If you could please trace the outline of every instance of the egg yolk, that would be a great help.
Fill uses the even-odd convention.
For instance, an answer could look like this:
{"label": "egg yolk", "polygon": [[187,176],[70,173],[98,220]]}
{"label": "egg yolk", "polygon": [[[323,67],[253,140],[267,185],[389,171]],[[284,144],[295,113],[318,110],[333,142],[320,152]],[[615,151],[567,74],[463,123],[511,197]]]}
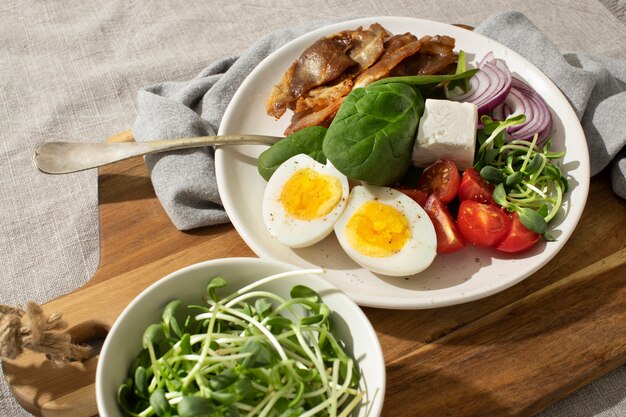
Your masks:
{"label": "egg yolk", "polygon": [[365,256],[384,258],[398,252],[402,249],[411,235],[409,222],[403,213],[391,206],[377,201],[368,201],[359,207],[347,223],[345,227],[346,238],[353,247]]}
{"label": "egg yolk", "polygon": [[342,188],[341,181],[336,177],[320,173],[310,168],[304,168],[295,172],[285,184],[280,195],[280,200],[286,212],[293,217],[302,220],[313,220],[324,216],[331,212],[339,203],[342,197]]}

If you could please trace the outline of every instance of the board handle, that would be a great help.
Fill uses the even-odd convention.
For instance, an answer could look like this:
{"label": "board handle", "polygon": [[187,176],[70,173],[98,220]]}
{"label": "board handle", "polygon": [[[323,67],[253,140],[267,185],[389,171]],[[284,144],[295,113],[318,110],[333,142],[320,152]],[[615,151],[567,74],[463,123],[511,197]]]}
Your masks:
{"label": "board handle", "polygon": [[41,411],[42,417],[66,417],[70,415],[80,417],[85,417],[94,416],[98,414],[95,397],[95,384],[89,384],[69,393],[64,396],[43,404]]}
{"label": "board handle", "polygon": [[[72,325],[65,332],[69,334],[73,343],[83,345],[90,345],[93,350],[91,356],[81,361],[71,361],[56,366],[41,353],[25,349],[22,354],[12,360],[3,360],[2,367],[8,386],[19,404],[25,409],[36,416],[55,417],[90,417],[98,414],[95,393],[95,378],[99,355],[99,349],[115,320],[115,316],[108,317],[101,307],[92,309],[87,308],[81,312],[76,312],[70,302],[61,309],[56,307],[54,311],[67,312],[63,318]],[[81,295],[80,291],[67,295],[66,297]],[[45,306],[43,310],[52,311]]]}

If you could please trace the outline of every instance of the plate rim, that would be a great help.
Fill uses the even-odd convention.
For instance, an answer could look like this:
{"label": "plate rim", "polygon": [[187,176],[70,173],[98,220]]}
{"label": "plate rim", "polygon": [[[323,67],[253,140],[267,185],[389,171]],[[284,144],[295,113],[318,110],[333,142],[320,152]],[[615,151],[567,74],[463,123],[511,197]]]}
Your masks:
{"label": "plate rim", "polygon": [[[237,102],[254,79],[256,74],[261,73],[267,65],[289,48],[305,39],[313,39],[338,30],[379,22],[384,25],[392,23],[417,25],[422,24],[439,26],[454,31],[466,31],[469,37],[477,37],[488,44],[495,44],[509,55],[530,68],[552,92],[557,94],[560,99],[559,107],[578,123],[567,127],[576,130],[575,135],[581,137],[586,145],[586,137],[576,113],[567,99],[553,81],[541,70],[520,54],[506,46],[484,35],[446,23],[414,17],[392,16],[370,16],[331,23],[301,34],[275,50],[261,61],[246,77],[233,96],[227,107],[217,134],[224,134],[223,128],[234,115],[229,110],[233,104]],[[422,309],[443,307],[465,303],[485,298],[503,291],[526,279],[543,267],[558,254],[569,239],[578,225],[588,198],[590,179],[590,167],[588,147],[577,150],[583,154],[585,163],[580,163],[582,170],[576,178],[577,195],[582,199],[582,207],[572,212],[571,206],[566,216],[575,216],[571,218],[573,227],[561,231],[559,238],[559,247],[525,272],[514,279],[501,281],[498,285],[483,286],[465,291],[460,295],[439,295],[434,299],[428,297],[409,300],[407,297],[380,297],[373,299],[369,296],[363,296],[341,289],[360,306],[393,309]],[[216,146],[215,157],[216,176],[219,194],[227,214],[232,211],[233,203],[226,192],[222,192],[226,187],[223,176],[219,174],[223,171],[225,154],[221,148]],[[275,258],[262,246],[257,244],[248,236],[238,219],[229,215],[230,220],[240,236],[257,256],[280,261],[285,260]]]}

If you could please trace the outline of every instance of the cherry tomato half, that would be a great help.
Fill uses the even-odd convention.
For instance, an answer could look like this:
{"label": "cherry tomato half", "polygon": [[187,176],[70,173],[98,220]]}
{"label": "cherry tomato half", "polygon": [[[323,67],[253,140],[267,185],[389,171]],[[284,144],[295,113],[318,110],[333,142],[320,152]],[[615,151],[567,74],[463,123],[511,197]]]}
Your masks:
{"label": "cherry tomato half", "polygon": [[451,214],[444,204],[433,194],[427,200],[423,207],[433,223],[437,238],[437,253],[450,253],[461,249],[464,245],[464,241]]}
{"label": "cherry tomato half", "polygon": [[514,212],[510,215],[511,219],[511,224],[510,229],[504,240],[495,247],[500,251],[511,253],[521,252],[529,249],[536,244],[540,237],[540,235],[529,230],[520,222],[518,214]]}
{"label": "cherry tomato half", "polygon": [[394,186],[393,188],[405,194],[411,198],[415,201],[421,206],[423,207],[426,202],[428,197],[427,193],[418,188],[411,187],[405,186]]}
{"label": "cherry tomato half", "polygon": [[472,200],[484,203],[494,203],[492,195],[494,190],[494,186],[485,181],[475,169],[471,167],[464,171],[461,177],[458,195],[460,201],[468,200]]}
{"label": "cherry tomato half", "polygon": [[503,241],[509,231],[511,220],[508,215],[502,208],[494,204],[486,204],[470,200],[461,201],[457,221],[458,227],[465,240],[477,246],[493,247]]}
{"label": "cherry tomato half", "polygon": [[441,160],[432,164],[425,169],[418,179],[416,186],[426,193],[436,195],[443,204],[448,204],[455,198],[459,187],[460,177],[458,170],[454,162],[449,160]]}

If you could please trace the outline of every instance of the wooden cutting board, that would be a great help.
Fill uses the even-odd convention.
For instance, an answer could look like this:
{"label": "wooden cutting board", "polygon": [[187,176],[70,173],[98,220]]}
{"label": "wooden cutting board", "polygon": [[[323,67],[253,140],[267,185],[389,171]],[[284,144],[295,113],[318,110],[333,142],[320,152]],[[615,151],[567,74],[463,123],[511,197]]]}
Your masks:
{"label": "wooden cutting board", "polygon": [[[591,180],[590,196],[578,228],[562,250],[549,264],[516,286],[491,297],[462,305],[430,310],[404,311],[363,308],[379,335],[387,365],[387,391],[383,413],[384,417],[447,416],[531,416],[620,365],[626,362],[626,202],[613,194],[607,174],[603,173]],[[104,337],[116,318],[131,300],[148,285],[183,266],[213,258],[244,256],[255,257],[230,224],[182,232],[173,227],[155,196],[142,161],[137,158],[99,170],[101,261],[96,274],[83,288],[45,304],[45,313],[60,312],[69,323],[74,340],[80,342]],[[24,408],[36,415],[82,417],[96,414],[94,379],[98,357],[54,369],[41,354],[27,353],[13,361],[4,361],[3,369],[11,390]],[[121,134],[116,140],[128,140],[128,134]]]}

